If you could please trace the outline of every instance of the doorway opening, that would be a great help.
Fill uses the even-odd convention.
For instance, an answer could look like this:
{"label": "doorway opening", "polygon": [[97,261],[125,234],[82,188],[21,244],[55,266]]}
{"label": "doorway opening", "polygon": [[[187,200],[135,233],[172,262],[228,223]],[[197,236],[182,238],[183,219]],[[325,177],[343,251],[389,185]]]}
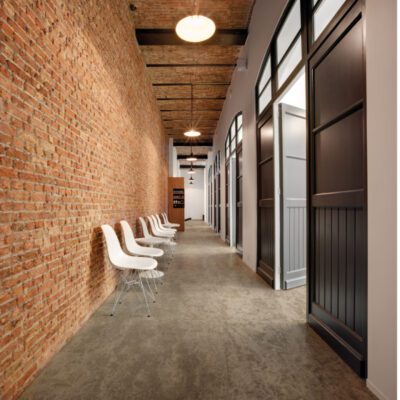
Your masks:
{"label": "doorway opening", "polygon": [[275,152],[274,163],[275,225],[275,268],[274,285],[275,289],[292,289],[306,284],[307,222],[306,206],[307,202],[307,156],[306,93],[305,69],[303,68],[291,84],[274,103],[273,107],[274,143]]}

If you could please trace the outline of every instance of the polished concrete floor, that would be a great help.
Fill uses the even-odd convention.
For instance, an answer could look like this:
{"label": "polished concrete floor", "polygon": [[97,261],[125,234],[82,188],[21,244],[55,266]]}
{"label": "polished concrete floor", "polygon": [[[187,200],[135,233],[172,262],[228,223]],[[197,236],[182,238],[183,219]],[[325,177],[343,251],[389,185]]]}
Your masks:
{"label": "polished concrete floor", "polygon": [[159,292],[156,303],[151,305],[152,316],[148,319],[140,295],[137,291],[130,292],[118,308],[114,317],[110,317],[113,295],[107,300],[72,339],[52,360],[23,395],[22,399],[80,399],[85,400],[140,399],[146,400],[181,399],[228,400],[245,399],[370,399],[375,398],[366,390],[364,381],[358,378],[326,344],[305,323],[305,288],[276,292],[270,289],[265,282],[243,264],[240,258],[219,239],[203,222],[192,222],[187,225],[186,233],[180,234],[175,260],[166,272],[165,281]]}

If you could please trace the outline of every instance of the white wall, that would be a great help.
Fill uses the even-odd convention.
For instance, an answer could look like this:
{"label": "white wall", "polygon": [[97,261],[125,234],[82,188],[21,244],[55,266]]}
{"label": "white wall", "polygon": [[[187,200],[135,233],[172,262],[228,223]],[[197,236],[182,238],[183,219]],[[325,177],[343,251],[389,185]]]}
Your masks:
{"label": "white wall", "polygon": [[[396,222],[396,42],[396,0],[366,0],[366,19],[367,107],[368,209],[368,385],[381,399],[396,400]],[[257,259],[257,223],[257,191],[255,102],[254,89],[260,66],[279,17],[285,6],[286,0],[256,1],[249,29],[249,36],[240,57],[248,57],[248,70],[243,72],[235,71],[218,125],[214,141],[214,151],[221,150],[221,165],[224,165],[224,140],[230,124],[235,114],[242,110],[244,125],[243,156],[244,161],[243,200],[243,261],[255,271]],[[222,207],[221,224],[221,236],[225,237],[225,207]],[[221,189],[225,184],[225,171],[221,169]],[[225,201],[224,190],[221,190],[223,205]]]}
{"label": "white wall", "polygon": [[[225,103],[218,124],[214,140],[214,151],[221,150],[221,166],[225,166],[224,145],[225,138],[233,118],[238,112],[243,111],[243,126],[244,130],[243,147],[243,157],[244,161],[243,167],[243,261],[255,271],[257,260],[257,189],[256,148],[256,129],[254,89],[262,61],[277,23],[286,3],[286,0],[276,0],[272,1],[256,1],[249,28],[248,38],[240,56],[248,58],[248,67],[246,71],[235,70]],[[223,189],[225,185],[225,170],[221,167],[221,204],[225,205],[225,194]],[[225,238],[225,207],[221,206],[221,237]]]}
{"label": "white wall", "polygon": [[172,177],[180,177],[180,172],[179,163],[177,157],[177,153],[176,149],[173,145],[173,139],[169,139],[169,176]]}
{"label": "white wall", "polygon": [[387,0],[383,1],[367,0],[366,7],[367,27],[366,31],[367,91],[368,205],[368,379],[367,383],[371,390],[382,399],[396,399],[396,222],[396,136],[397,132],[396,121],[396,0]]}
{"label": "white wall", "polygon": [[190,174],[187,173],[187,169],[181,169],[181,176],[184,177],[185,187],[185,219],[189,218],[194,219],[200,220],[203,218],[204,210],[204,169],[196,169],[196,172],[193,176],[194,180],[194,184],[190,186],[189,182]]}

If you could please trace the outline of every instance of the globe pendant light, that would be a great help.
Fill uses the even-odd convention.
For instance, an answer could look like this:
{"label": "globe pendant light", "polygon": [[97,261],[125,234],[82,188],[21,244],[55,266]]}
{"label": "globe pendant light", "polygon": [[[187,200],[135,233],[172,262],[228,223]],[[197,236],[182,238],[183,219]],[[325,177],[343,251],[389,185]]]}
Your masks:
{"label": "globe pendant light", "polygon": [[[197,137],[201,135],[202,134],[198,131],[192,128],[190,129],[184,133],[185,136],[190,137]],[[193,124],[193,85],[191,82],[191,114],[190,118],[191,122],[191,127]]]}
{"label": "globe pendant light", "polygon": [[179,21],[175,29],[178,36],[182,39],[186,41],[194,43],[198,43],[206,40],[213,36],[216,30],[215,24],[210,18],[200,15],[192,15],[184,18]]}

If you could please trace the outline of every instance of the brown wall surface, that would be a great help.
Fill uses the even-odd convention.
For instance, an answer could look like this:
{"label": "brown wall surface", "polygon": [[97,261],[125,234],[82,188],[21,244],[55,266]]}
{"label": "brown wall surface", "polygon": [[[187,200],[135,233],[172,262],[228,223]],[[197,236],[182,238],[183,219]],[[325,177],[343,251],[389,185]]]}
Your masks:
{"label": "brown wall surface", "polygon": [[123,218],[136,225],[136,217],[166,210],[167,180],[167,148],[159,111],[134,38],[133,18],[126,1],[78,0],[5,0],[0,9],[1,26],[0,125],[0,399],[15,398],[56,351],[81,327],[84,322],[112,291],[115,285],[115,274],[108,262],[100,229],[102,222],[114,225]]}

